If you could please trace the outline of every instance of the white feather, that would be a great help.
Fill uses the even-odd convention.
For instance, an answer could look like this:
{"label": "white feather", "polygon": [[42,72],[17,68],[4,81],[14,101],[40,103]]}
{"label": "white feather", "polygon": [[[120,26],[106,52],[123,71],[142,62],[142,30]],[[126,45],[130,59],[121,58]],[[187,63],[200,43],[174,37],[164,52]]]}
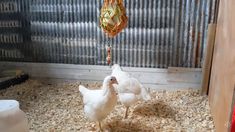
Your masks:
{"label": "white feather", "polygon": [[106,79],[104,80],[102,88],[98,90],[90,90],[85,87],[81,85],[79,86],[79,90],[83,97],[84,108],[84,112],[87,117],[92,121],[100,121],[104,119],[114,108],[116,104],[117,100],[116,92],[115,92],[113,87],[110,87],[107,80],[110,79],[106,77]]}
{"label": "white feather", "polygon": [[132,77],[126,72],[122,71],[121,67],[117,64],[115,64],[112,68],[112,73],[111,75],[116,77],[116,80],[117,78],[119,84],[116,87],[116,88],[118,92],[120,102],[126,106],[127,107],[128,107],[133,104],[139,100],[144,100],[146,101],[151,99],[150,95],[140,82],[136,79]]}

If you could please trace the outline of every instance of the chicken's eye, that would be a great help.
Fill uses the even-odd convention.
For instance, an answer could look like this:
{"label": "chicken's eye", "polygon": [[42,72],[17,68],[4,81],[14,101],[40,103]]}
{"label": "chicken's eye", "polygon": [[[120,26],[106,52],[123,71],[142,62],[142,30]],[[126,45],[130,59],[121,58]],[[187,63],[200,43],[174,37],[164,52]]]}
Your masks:
{"label": "chicken's eye", "polygon": [[113,81],[113,79],[110,80]]}

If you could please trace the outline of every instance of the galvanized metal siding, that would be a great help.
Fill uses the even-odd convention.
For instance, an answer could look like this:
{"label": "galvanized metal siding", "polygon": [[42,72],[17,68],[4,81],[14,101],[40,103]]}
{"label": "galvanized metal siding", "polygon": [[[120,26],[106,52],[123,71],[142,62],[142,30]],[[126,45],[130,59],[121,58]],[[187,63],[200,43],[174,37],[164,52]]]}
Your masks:
{"label": "galvanized metal siding", "polygon": [[[118,63],[124,66],[141,67],[154,67],[165,68],[169,66],[201,67],[204,51],[206,45],[207,31],[208,23],[214,23],[216,19],[216,11],[218,4],[218,0],[128,0],[124,0],[127,13],[129,19],[127,28],[115,38],[111,39],[106,37],[99,27],[99,18],[98,18],[103,1],[91,0],[2,0],[0,3],[0,33],[0,60],[21,61],[58,63],[65,63],[91,65],[106,65],[106,50],[107,46],[112,46],[112,63]],[[12,2],[16,6],[12,12],[6,12],[2,9],[4,2]],[[8,27],[2,27],[1,23],[7,20],[12,20],[17,22],[18,28],[12,26]],[[1,36],[18,35],[17,39],[8,38],[6,42]]]}

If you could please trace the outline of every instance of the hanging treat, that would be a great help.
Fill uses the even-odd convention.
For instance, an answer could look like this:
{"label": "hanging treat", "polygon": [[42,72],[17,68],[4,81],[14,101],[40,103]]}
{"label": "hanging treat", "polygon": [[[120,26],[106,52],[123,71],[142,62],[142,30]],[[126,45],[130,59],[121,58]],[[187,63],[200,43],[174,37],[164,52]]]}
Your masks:
{"label": "hanging treat", "polygon": [[111,46],[107,47],[107,55],[106,60],[108,65],[112,64],[111,63],[111,47],[109,47]]}
{"label": "hanging treat", "polygon": [[113,37],[117,35],[120,32],[127,26],[127,21],[126,11],[123,4],[123,0],[104,0],[104,4],[101,10],[100,19],[100,26],[103,30],[109,37]]}

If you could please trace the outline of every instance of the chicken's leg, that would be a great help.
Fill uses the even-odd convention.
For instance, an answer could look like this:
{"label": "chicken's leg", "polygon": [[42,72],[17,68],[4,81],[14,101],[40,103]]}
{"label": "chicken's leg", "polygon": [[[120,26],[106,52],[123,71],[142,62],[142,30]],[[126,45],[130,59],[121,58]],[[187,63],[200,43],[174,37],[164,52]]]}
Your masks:
{"label": "chicken's leg", "polygon": [[129,107],[126,107],[125,118],[125,120],[128,116],[128,113]]}
{"label": "chicken's leg", "polygon": [[102,132],[101,124],[100,120],[98,123],[100,131]]}

